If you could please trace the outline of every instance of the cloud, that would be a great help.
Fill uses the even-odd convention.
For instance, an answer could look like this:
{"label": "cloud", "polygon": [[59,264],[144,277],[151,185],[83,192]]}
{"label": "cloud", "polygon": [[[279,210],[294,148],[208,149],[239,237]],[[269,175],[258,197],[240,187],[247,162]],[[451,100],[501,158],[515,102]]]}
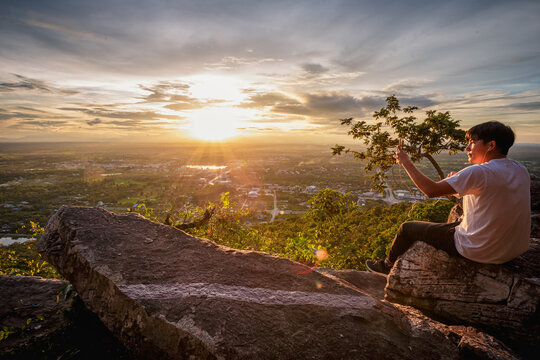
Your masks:
{"label": "cloud", "polygon": [[118,120],[110,121],[106,122],[106,124],[111,125],[115,125],[116,127],[127,128],[131,128],[138,127],[141,125],[141,121],[137,120],[133,120],[131,119],[129,120]]}
{"label": "cloud", "polygon": [[249,97],[248,100],[240,105],[241,107],[254,108],[263,108],[272,113],[300,115],[316,117],[336,117],[345,114],[349,114],[355,116],[363,115],[369,109],[379,106],[384,103],[384,98],[379,98],[369,97],[357,98],[345,92],[339,92],[336,91],[307,94],[299,94],[294,97],[280,93],[274,92],[270,93],[256,94]]}
{"label": "cloud", "polygon": [[150,86],[139,85],[140,88],[146,91],[150,92],[150,94],[142,98],[146,102],[167,102],[172,100],[171,97],[182,96],[186,95],[176,95],[180,92],[184,92],[188,91],[190,87],[187,83],[177,82],[162,81],[157,84]]}
{"label": "cloud", "polygon": [[205,107],[225,102],[222,100],[211,100],[201,101],[197,99],[191,98],[190,97],[190,101],[178,101],[174,103],[166,105],[164,107],[171,110],[176,111],[189,110],[205,108]]}
{"label": "cloud", "polygon": [[433,100],[428,96],[430,95],[423,95],[425,96],[419,95],[421,96],[414,96],[410,97],[402,96],[397,96],[397,97],[400,102],[400,106],[404,107],[407,106],[415,106],[421,109],[424,108],[428,108],[437,105],[439,102]]}
{"label": "cloud", "polygon": [[246,101],[239,105],[240,107],[249,108],[259,108],[271,106],[272,107],[280,105],[297,106],[302,104],[298,100],[284,94],[277,92],[272,92],[268,93],[256,94],[249,97]]}
{"label": "cloud", "polygon": [[[356,85],[361,77],[365,76],[366,73],[362,71],[342,71],[338,69],[330,69],[318,64],[307,64],[310,71],[303,70],[290,73],[262,73],[258,75],[265,77],[264,84],[273,84],[275,87],[293,89],[298,92],[303,91],[314,91],[329,88],[347,89],[352,85]],[[306,64],[300,65],[303,69]],[[323,69],[319,68],[320,65]]]}
{"label": "cloud", "polygon": [[75,39],[94,39],[96,38],[95,34],[91,32],[83,31],[66,27],[66,26],[49,23],[32,19],[23,19],[22,21],[27,24],[32,26],[55,31],[62,33],[71,37]]}
{"label": "cloud", "polygon": [[65,95],[73,95],[78,93],[78,91],[70,89],[63,89],[54,87],[48,84],[44,81],[30,78],[16,74],[12,74],[19,80],[10,82],[0,82],[0,92],[10,92],[20,90],[36,90],[49,93],[57,93]]}
{"label": "cloud", "polygon": [[0,120],[19,119],[31,119],[35,118],[35,115],[17,112],[10,112],[3,109],[0,109]]}
{"label": "cloud", "polygon": [[102,121],[98,118],[96,118],[92,120],[87,120],[86,123],[90,126],[91,126],[102,123]]}
{"label": "cloud", "polygon": [[19,81],[11,82],[0,82],[0,90],[5,92],[19,90],[38,90],[46,92],[52,92],[49,86],[43,81],[28,78],[21,75],[13,74]]}
{"label": "cloud", "polygon": [[[45,111],[38,109],[37,109],[33,107],[21,106],[17,106],[16,108],[18,109],[30,111],[35,112],[42,113],[46,113]],[[1,112],[1,108],[0,110]]]}
{"label": "cloud", "polygon": [[308,108],[310,114],[316,114],[321,113],[328,114],[350,112],[352,113],[357,112],[364,113],[367,109],[375,106],[380,103],[380,99],[369,97],[357,98],[345,92],[339,92],[336,91],[332,92],[328,92],[312,94],[308,94],[304,96],[305,104],[306,108]]}
{"label": "cloud", "polygon": [[535,102],[517,103],[513,103],[509,105],[510,108],[518,110],[533,111],[535,111],[540,110],[540,100]]}
{"label": "cloud", "polygon": [[224,56],[220,61],[212,63],[210,62],[205,63],[205,67],[208,69],[218,69],[229,70],[238,68],[243,66],[247,66],[258,65],[269,62],[280,62],[284,59],[264,58],[258,58],[252,57],[252,58],[229,56]]}
{"label": "cloud", "polygon": [[[355,96],[343,91],[331,91],[327,92],[308,93],[291,95],[277,92],[261,93],[251,95],[240,107],[256,108],[269,113],[253,121],[258,123],[271,122],[292,123],[296,121],[315,126],[334,127],[338,124],[337,119],[345,117],[351,117],[360,118],[367,117],[371,118],[371,114],[385,105],[385,98],[391,94],[377,93],[360,97]],[[403,106],[417,106],[421,108],[433,106],[437,103],[425,96],[398,98]],[[310,130],[319,130],[315,128]]]}
{"label": "cloud", "polygon": [[538,99],[540,94],[537,90],[531,90],[519,92],[495,91],[484,91],[486,90],[462,94],[446,99],[446,103],[450,105],[450,110],[468,110],[472,111],[480,108],[487,112],[495,109],[499,113],[500,110],[512,110],[531,111],[538,110],[539,101],[533,101]]}
{"label": "cloud", "polygon": [[247,127],[238,128],[239,130],[252,131],[260,132],[260,131],[264,132],[269,131],[274,131],[277,129],[274,127],[264,127],[251,126]]}
{"label": "cloud", "polygon": [[431,82],[430,80],[419,80],[403,79],[398,81],[391,84],[382,90],[383,92],[388,93],[400,94],[413,92],[421,89]]}
{"label": "cloud", "polygon": [[[61,112],[70,123],[99,129],[130,124],[121,120],[138,120],[138,126],[173,119],[173,111],[185,111],[212,105],[221,100],[205,99],[204,91],[196,91],[194,84],[181,81],[158,81],[162,79],[182,79],[228,75],[236,77],[243,86],[259,89],[243,94],[248,98],[238,106],[252,109],[258,126],[267,127],[263,122],[294,122],[329,123],[331,119],[349,116],[371,118],[372,111],[383,106],[385,97],[395,93],[402,104],[422,107],[443,106],[465,119],[496,115],[502,120],[536,118],[540,96],[537,92],[529,97],[512,98],[507,95],[538,88],[540,49],[533,45],[540,35],[540,24],[537,20],[540,3],[536,1],[415,1],[413,6],[405,2],[342,1],[328,2],[265,0],[258,2],[231,1],[225,6],[217,0],[191,2],[158,0],[153,3],[138,1],[132,4],[99,0],[74,4],[67,0],[55,0],[54,4],[35,1],[1,1],[0,67],[5,73],[25,74],[7,78],[0,74],[0,106],[8,110],[0,111],[0,119],[31,120],[61,120],[53,109],[72,108],[73,113]],[[81,92],[66,101],[66,95],[77,93],[63,84],[68,84]],[[483,91],[497,94],[484,97],[473,93]]]}
{"label": "cloud", "polygon": [[189,110],[198,109],[223,102],[223,100],[203,100],[190,96],[189,93],[190,85],[182,82],[173,82],[163,81],[159,83],[151,86],[138,85],[142,89],[151,92],[148,96],[142,97],[143,101],[140,103],[169,103],[162,106],[165,108],[175,111]]}
{"label": "cloud", "polygon": [[68,111],[76,111],[84,113],[93,117],[101,118],[120,119],[124,119],[141,121],[156,120],[164,118],[171,119],[179,119],[179,116],[163,114],[153,111],[127,111],[110,108],[101,106],[97,107],[63,107],[58,109]]}
{"label": "cloud", "polygon": [[214,100],[203,100],[195,98],[185,95],[174,95],[170,97],[171,104],[164,105],[165,108],[176,111],[199,109],[209,106],[225,102],[226,101],[218,99]]}
{"label": "cloud", "polygon": [[27,121],[23,121],[19,122],[16,126],[19,127],[22,125],[26,125],[42,127],[57,127],[60,125],[64,125],[68,122],[67,121],[63,121],[43,120],[31,120]]}
{"label": "cloud", "polygon": [[301,65],[302,69],[307,73],[314,75],[316,75],[324,73],[329,71],[329,69],[319,64],[315,63],[305,63]]}

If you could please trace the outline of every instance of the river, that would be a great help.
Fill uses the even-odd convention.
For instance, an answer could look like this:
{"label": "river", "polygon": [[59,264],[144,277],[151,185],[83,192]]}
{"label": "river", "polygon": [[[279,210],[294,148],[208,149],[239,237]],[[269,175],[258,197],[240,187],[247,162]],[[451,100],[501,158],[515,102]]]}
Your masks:
{"label": "river", "polygon": [[7,237],[1,237],[0,240],[0,245],[4,246],[8,246],[13,244],[16,243],[23,243],[31,240],[35,240],[35,238],[29,238],[21,237],[17,238]]}

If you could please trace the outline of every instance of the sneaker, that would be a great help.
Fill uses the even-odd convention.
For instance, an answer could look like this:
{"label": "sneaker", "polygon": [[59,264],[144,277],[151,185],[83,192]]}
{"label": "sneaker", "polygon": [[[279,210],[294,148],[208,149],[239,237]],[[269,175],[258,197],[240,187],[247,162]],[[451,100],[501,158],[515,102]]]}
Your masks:
{"label": "sneaker", "polygon": [[391,269],[392,268],[386,265],[385,259],[384,259],[376,261],[374,260],[367,260],[366,262],[366,266],[370,272],[378,273],[381,274],[388,275]]}

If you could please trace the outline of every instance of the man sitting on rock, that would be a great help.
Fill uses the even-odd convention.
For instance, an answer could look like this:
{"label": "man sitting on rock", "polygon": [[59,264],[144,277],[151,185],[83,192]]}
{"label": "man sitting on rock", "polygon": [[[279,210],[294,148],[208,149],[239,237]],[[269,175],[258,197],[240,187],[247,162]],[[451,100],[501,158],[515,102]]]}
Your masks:
{"label": "man sitting on rock", "polygon": [[403,223],[397,233],[386,258],[378,261],[368,260],[365,265],[373,272],[388,274],[394,263],[415,241],[420,240],[447,252],[450,256],[462,257],[481,263],[501,264],[511,260],[528,250],[530,231],[530,177],[525,167],[516,161],[507,158],[508,150],[514,144],[515,135],[511,128],[499,122],[491,121],[474,126],[466,132],[468,143],[466,150],[470,164],[474,164],[456,173],[452,172],[446,179],[436,182],[424,175],[412,162],[409,157],[401,148],[401,142],[394,156],[398,164],[404,167],[409,176],[419,189],[430,198],[451,195],[463,197],[463,218],[461,222],[443,224],[417,221],[411,221]]}

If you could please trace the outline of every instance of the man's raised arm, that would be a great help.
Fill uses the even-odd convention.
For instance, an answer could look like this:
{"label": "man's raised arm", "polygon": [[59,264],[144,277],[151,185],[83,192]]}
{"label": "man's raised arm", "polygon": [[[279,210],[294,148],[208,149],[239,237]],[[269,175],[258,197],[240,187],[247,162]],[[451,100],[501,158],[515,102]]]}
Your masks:
{"label": "man's raised arm", "polygon": [[413,163],[405,152],[401,148],[401,141],[397,148],[395,156],[396,162],[404,168],[411,179],[418,188],[421,191],[430,198],[456,194],[456,192],[445,180],[437,181],[439,182],[434,181],[422,173]]}

